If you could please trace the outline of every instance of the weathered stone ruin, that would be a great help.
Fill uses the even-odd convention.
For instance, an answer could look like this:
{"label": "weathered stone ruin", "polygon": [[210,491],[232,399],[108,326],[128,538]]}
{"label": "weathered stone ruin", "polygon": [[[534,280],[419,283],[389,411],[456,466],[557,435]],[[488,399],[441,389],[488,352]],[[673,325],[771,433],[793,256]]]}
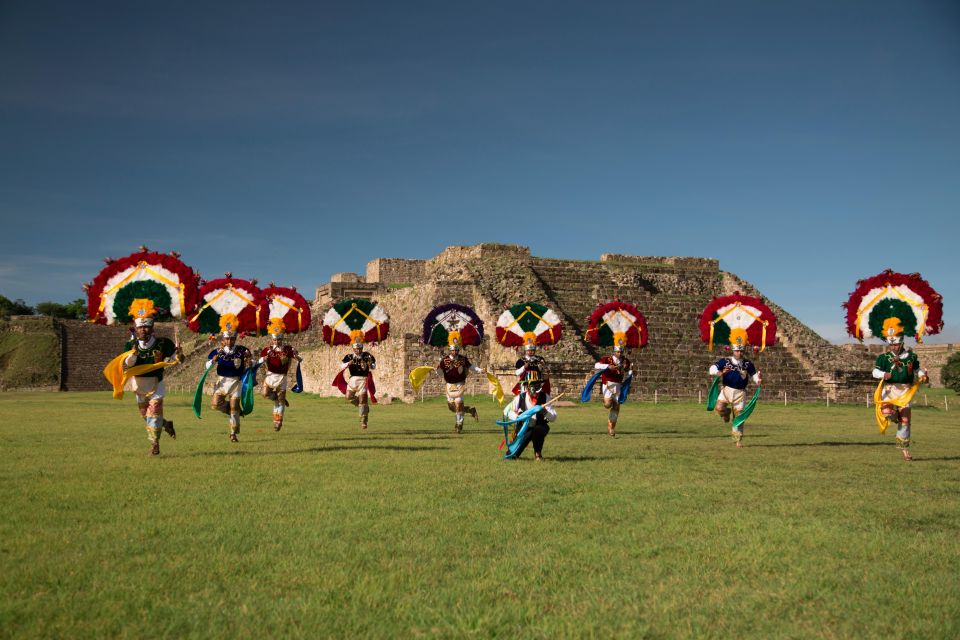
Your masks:
{"label": "weathered stone ruin", "polygon": [[[869,357],[862,352],[842,349],[827,342],[738,277],[721,271],[717,260],[700,258],[650,257],[603,254],[597,262],[534,257],[525,246],[483,244],[464,247],[451,247],[430,260],[372,259],[364,276],[340,273],[317,290],[313,316],[319,319],[334,301],[354,295],[378,299],[391,314],[391,338],[372,350],[378,358],[377,382],[379,391],[410,402],[415,398],[405,375],[416,366],[435,363],[440,353],[419,343],[423,317],[438,303],[456,302],[473,306],[485,323],[485,344],[468,355],[473,361],[500,374],[506,390],[512,387],[516,352],[496,344],[493,338],[496,319],[505,306],[531,299],[552,307],[564,321],[565,333],[560,344],[545,351],[556,388],[576,397],[600,353],[583,339],[587,318],[598,303],[619,299],[636,304],[648,320],[650,339],[648,347],[633,355],[637,377],[633,389],[638,398],[696,399],[709,383],[706,371],[719,352],[708,353],[698,336],[697,324],[701,311],[713,297],[738,291],[761,297],[778,316],[780,343],[753,357],[763,371],[767,399],[786,396],[791,400],[863,401],[872,388]],[[307,390],[326,395],[336,393],[328,387],[347,349],[324,347],[307,354],[305,376],[309,378]],[[424,389],[425,394],[441,394],[440,380],[432,377]],[[473,375],[471,393],[485,393],[486,381]]]}

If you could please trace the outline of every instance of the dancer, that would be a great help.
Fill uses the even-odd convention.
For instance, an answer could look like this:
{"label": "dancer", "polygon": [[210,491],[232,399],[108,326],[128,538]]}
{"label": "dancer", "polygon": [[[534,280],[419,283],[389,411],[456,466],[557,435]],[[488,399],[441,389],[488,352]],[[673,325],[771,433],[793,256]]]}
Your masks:
{"label": "dancer", "polygon": [[912,419],[911,402],[919,386],[928,380],[917,355],[904,344],[904,336],[913,336],[920,343],[923,335],[939,334],[943,326],[942,315],[942,298],[918,273],[902,274],[889,270],[859,281],[855,290],[844,305],[847,311],[847,332],[859,340],[873,337],[883,339],[888,349],[876,358],[872,376],[879,381],[874,394],[875,417],[880,433],[884,434],[890,425],[897,425],[896,444],[904,461],[912,461],[911,447]]}

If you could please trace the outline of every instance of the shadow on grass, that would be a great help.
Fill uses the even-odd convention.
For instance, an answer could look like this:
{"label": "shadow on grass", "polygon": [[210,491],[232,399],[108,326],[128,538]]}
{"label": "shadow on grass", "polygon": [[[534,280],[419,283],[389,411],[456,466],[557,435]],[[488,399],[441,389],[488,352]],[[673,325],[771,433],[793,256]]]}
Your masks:
{"label": "shadow on grass", "polygon": [[[852,446],[857,446],[861,447],[866,446],[894,446],[893,442],[854,442],[832,441],[824,441],[815,443],[796,443],[774,444],[768,444],[750,445],[756,447],[786,448],[795,447],[829,447]],[[751,436],[751,440],[754,437],[761,437],[759,436]]]}
{"label": "shadow on grass", "polygon": [[948,456],[946,457],[913,457],[912,462],[922,462],[945,461],[960,461],[960,456]]}
{"label": "shadow on grass", "polygon": [[252,451],[245,450],[221,451],[209,451],[184,454],[185,457],[230,456],[264,456],[297,454],[369,450],[380,450],[409,452],[430,451],[449,450],[449,447],[431,447],[380,445],[367,445],[365,446],[333,446],[317,447],[280,451],[266,451],[262,450]]}

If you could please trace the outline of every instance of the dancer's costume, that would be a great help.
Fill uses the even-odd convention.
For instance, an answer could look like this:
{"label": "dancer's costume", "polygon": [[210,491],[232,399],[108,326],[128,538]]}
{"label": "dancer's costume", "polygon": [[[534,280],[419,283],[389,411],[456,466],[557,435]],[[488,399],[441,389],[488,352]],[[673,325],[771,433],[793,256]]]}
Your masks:
{"label": "dancer's costume", "polygon": [[636,349],[644,347],[648,340],[647,322],[642,313],[633,305],[618,301],[599,305],[590,316],[585,338],[592,345],[612,348],[612,354],[603,356],[595,365],[595,372],[585,386],[581,396],[581,401],[585,402],[590,400],[593,386],[599,378],[601,382],[604,406],[608,411],[608,435],[614,436],[619,415],[620,405],[625,402],[634,376],[631,361],[626,357],[627,349]]}
{"label": "dancer's costume", "polygon": [[240,418],[253,410],[253,400],[256,381],[252,354],[246,347],[234,341],[247,334],[257,335],[265,329],[269,310],[268,304],[255,280],[243,280],[226,273],[224,278],[211,281],[201,286],[199,308],[190,318],[188,326],[198,333],[216,333],[221,339],[221,345],[209,352],[206,370],[198,383],[194,400],[194,411],[199,419],[204,380],[215,364],[217,378],[213,387],[212,408],[228,415],[229,437],[232,442],[237,442],[240,431]]}
{"label": "dancer's costume", "polygon": [[549,394],[551,390],[550,378],[545,359],[536,353],[539,346],[555,345],[561,338],[563,326],[559,316],[551,309],[538,303],[528,302],[513,305],[504,311],[497,320],[496,337],[498,342],[505,346],[519,348],[521,356],[515,364],[518,381],[512,391],[514,395],[520,394],[520,381],[524,380],[527,372],[534,371],[539,374],[544,392]]}
{"label": "dancer's costume", "polygon": [[860,340],[873,337],[883,339],[889,347],[888,351],[877,357],[872,374],[879,382],[874,395],[876,423],[882,435],[890,425],[897,425],[896,441],[906,460],[913,459],[908,451],[911,441],[911,401],[920,384],[926,381],[927,377],[915,353],[904,345],[904,336],[911,335],[920,343],[923,336],[939,333],[942,328],[942,297],[917,273],[906,275],[888,269],[882,273],[859,281],[855,290],[844,305],[847,311],[847,330],[850,335]]}
{"label": "dancer's costume", "polygon": [[498,379],[471,362],[460,350],[466,346],[480,346],[483,338],[483,323],[472,308],[468,306],[451,303],[435,307],[424,319],[422,341],[426,345],[439,348],[446,348],[447,352],[435,367],[416,367],[409,376],[414,393],[418,391],[431,371],[439,373],[444,380],[448,409],[455,414],[455,433],[462,433],[465,414],[470,414],[475,420],[479,420],[476,408],[465,405],[464,394],[467,377],[470,372],[487,375],[494,398],[502,402],[503,396]]}
{"label": "dancer's costume", "polygon": [[282,428],[285,409],[289,404],[286,398],[289,371],[293,361],[297,362],[296,372],[297,383],[292,390],[295,394],[302,391],[302,376],[300,366],[302,359],[293,347],[284,343],[285,334],[308,330],[311,320],[310,307],[304,298],[293,288],[277,287],[271,283],[270,287],[263,290],[263,294],[269,305],[269,319],[267,330],[273,343],[260,350],[258,365],[265,365],[267,370],[262,387],[263,396],[274,402],[273,415],[274,431],[279,432]]}
{"label": "dancer's costume", "polygon": [[375,302],[363,299],[347,299],[336,303],[328,310],[323,319],[323,341],[330,345],[351,345],[353,352],[343,357],[344,365],[339,371],[331,384],[347,397],[349,402],[358,408],[361,429],[368,429],[369,403],[376,403],[376,390],[373,374],[376,364],[375,356],[363,349],[366,343],[377,344],[387,338],[389,331],[389,316],[384,308]]}
{"label": "dancer's costume", "polygon": [[[708,349],[712,352],[714,343],[728,343],[733,354],[719,359],[709,369],[709,373],[714,379],[708,396],[707,411],[716,410],[724,422],[732,422],[731,434],[736,444],[741,445],[744,424],[755,408],[760,394],[761,375],[753,363],[744,355],[751,344],[755,353],[761,352],[768,346],[775,344],[777,327],[776,318],[772,311],[758,298],[737,294],[715,298],[707,306],[701,315],[699,326],[701,339],[708,344]],[[746,389],[751,379],[757,385],[751,401],[746,401]]]}
{"label": "dancer's costume", "polygon": [[[504,411],[504,419],[497,422],[504,427],[505,439],[509,443],[504,459],[517,459],[529,443],[533,444],[536,459],[541,461],[544,442],[550,428],[549,423],[556,420],[557,414],[550,400],[550,395],[542,387],[542,381],[537,371],[532,370],[527,372],[520,384],[521,390]],[[510,426],[514,427],[512,433],[507,431]]]}
{"label": "dancer's costume", "polygon": [[179,260],[179,254],[157,254],[142,246],[139,251],[119,260],[107,259],[107,265],[91,283],[84,286],[88,294],[88,311],[91,322],[113,324],[132,322],[135,328],[150,327],[146,340],[135,337],[126,343],[125,352],[112,360],[103,371],[113,389],[113,398],[122,398],[125,387],[136,392],[138,408],[145,424],[152,455],[160,454],[159,437],[162,430],[172,438],[176,437],[173,421],[165,419],[163,410],[164,386],[163,380],[164,368],[182,361],[183,355],[169,338],[153,336],[152,330],[155,320],[183,319],[196,305],[198,275]]}

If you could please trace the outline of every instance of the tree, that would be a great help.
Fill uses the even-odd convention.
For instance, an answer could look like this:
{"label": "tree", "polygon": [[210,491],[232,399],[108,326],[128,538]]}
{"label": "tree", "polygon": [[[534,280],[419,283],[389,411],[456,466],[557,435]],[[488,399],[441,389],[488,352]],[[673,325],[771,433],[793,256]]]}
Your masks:
{"label": "tree", "polygon": [[33,308],[26,304],[24,300],[18,299],[12,301],[0,294],[0,316],[5,318],[14,315],[33,315],[35,312]]}
{"label": "tree", "polygon": [[37,304],[36,311],[41,315],[55,318],[72,319],[85,319],[86,307],[85,301],[81,298],[66,304],[51,302],[42,302]]}
{"label": "tree", "polygon": [[945,387],[949,388],[960,394],[960,352],[956,352],[950,356],[941,369],[941,380]]}

